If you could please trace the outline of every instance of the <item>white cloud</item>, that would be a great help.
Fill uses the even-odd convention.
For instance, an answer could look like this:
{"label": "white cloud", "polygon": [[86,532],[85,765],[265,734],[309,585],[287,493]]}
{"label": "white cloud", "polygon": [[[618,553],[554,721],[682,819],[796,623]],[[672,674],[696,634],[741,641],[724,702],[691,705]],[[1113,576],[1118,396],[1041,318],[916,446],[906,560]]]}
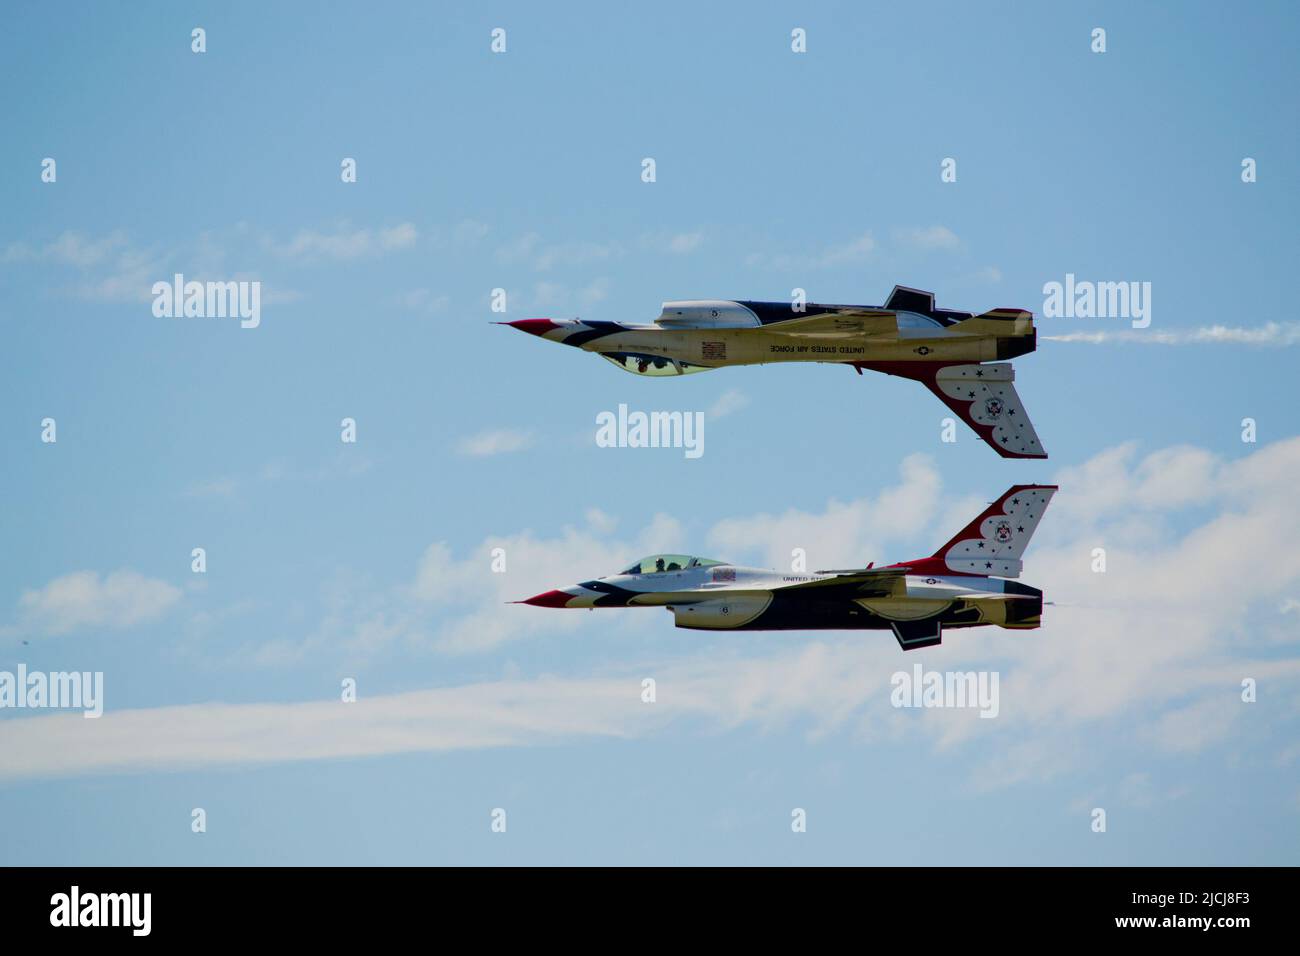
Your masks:
{"label": "white cloud", "polygon": [[817,252],[805,254],[753,254],[746,259],[747,265],[788,271],[795,271],[805,269],[824,269],[866,262],[878,248],[872,233],[868,232],[840,244],[826,247]]}
{"label": "white cloud", "polygon": [[542,281],[536,284],[530,297],[525,298],[524,307],[536,309],[557,309],[570,311],[595,305],[607,298],[611,285],[610,280],[603,278],[598,278],[575,290],[562,283],[550,281]]}
{"label": "white cloud", "polygon": [[285,481],[299,484],[355,477],[369,471],[373,464],[371,459],[354,452],[341,452],[314,465],[301,466],[284,459],[269,460],[255,474],[227,475],[193,481],[183,490],[183,496],[194,498],[227,498],[251,488],[258,482],[267,483]]}
{"label": "white cloud", "polygon": [[[600,509],[594,507],[589,509],[584,513],[589,526],[598,534],[608,535],[614,531],[617,525],[617,520]],[[1295,604],[1300,609],[1300,601]]]}
{"label": "white cloud", "polygon": [[[747,265],[790,271],[814,269],[828,269],[863,263],[873,258],[880,247],[870,231],[838,244],[826,246],[817,251],[797,254],[783,253],[773,255],[758,253],[747,256]],[[924,252],[959,249],[962,242],[951,229],[940,224],[927,227],[903,227],[892,229],[890,235],[893,245],[904,250]],[[997,270],[990,268],[978,274],[981,281],[998,281],[1002,277]]]}
{"label": "white cloud", "polygon": [[[955,632],[938,654],[1013,656],[1021,666],[1007,679],[1033,690],[1021,699],[1022,710],[1078,719],[1109,714],[1160,687],[1160,696],[1193,693],[1238,671],[1243,609],[1256,607],[1276,621],[1277,609],[1300,587],[1300,553],[1290,543],[1300,537],[1300,520],[1293,506],[1293,475],[1300,472],[1300,438],[1263,447],[1235,462],[1193,447],[1168,447],[1139,458],[1135,445],[1119,446],[1057,476],[1062,488],[1027,557],[1025,579],[1063,603],[1047,612],[1048,628],[1029,634],[993,629]],[[822,510],[726,517],[702,534],[686,537],[679,521],[661,513],[632,535],[615,536],[616,522],[598,510],[584,524],[545,538],[528,531],[489,538],[459,557],[444,543],[431,544],[409,591],[352,618],[384,614],[389,621],[408,621],[405,637],[449,650],[472,651],[589,625],[587,616],[503,604],[547,589],[610,573],[643,553],[695,553],[778,569],[789,567],[792,548],[805,548],[810,568],[844,568],[906,560],[930,553],[975,514],[1001,487],[979,496],[946,496],[932,460],[916,454],[902,461],[899,483],[867,498],[827,502]],[[617,622],[620,629],[666,626],[650,612],[626,611]],[[498,546],[508,555],[509,574],[491,574],[489,554]],[[1108,574],[1093,574],[1090,569],[1093,547],[1107,548]],[[1182,536],[1173,531],[1170,522],[1194,520]]]}
{"label": "white cloud", "polygon": [[92,628],[122,629],[159,617],[181,600],[181,590],[164,581],[149,578],[130,570],[119,570],[102,577],[95,571],[78,571],[56,578],[41,589],[25,591],[18,602],[22,625],[35,632],[56,635]]}
{"label": "white cloud", "polygon": [[457,445],[460,454],[472,457],[485,457],[514,452],[532,447],[535,443],[535,437],[531,432],[512,429],[497,429],[482,432],[464,439]]}
{"label": "white cloud", "polygon": [[608,296],[611,284],[609,280],[604,278],[597,278],[578,290],[576,299],[580,306],[591,306],[605,300]]}
{"label": "white cloud", "polygon": [[99,238],[92,238],[76,231],[66,231],[54,240],[39,248],[34,248],[24,242],[11,243],[0,256],[0,261],[7,263],[39,261],[50,261],[82,268],[88,268],[102,263],[128,247],[126,235],[121,229]]}
{"label": "white cloud", "polygon": [[870,233],[866,233],[842,245],[825,249],[816,260],[816,264],[823,267],[828,267],[861,262],[869,258],[876,248],[876,242]]}
{"label": "white cloud", "polygon": [[693,231],[676,233],[666,231],[651,233],[641,236],[640,247],[649,252],[674,255],[685,255],[697,251],[705,242],[705,233],[701,228]]}
{"label": "white cloud", "polygon": [[[1070,725],[1145,710],[1176,700],[1190,707],[1205,697],[1232,693],[1244,668],[1284,680],[1300,676],[1300,657],[1246,663],[1251,646],[1242,615],[1251,607],[1271,614],[1300,584],[1300,511],[1294,508],[1294,475],[1300,472],[1300,438],[1261,448],[1242,460],[1229,461],[1197,448],[1165,448],[1140,458],[1133,446],[1121,446],[1060,474],[1061,489],[1028,555],[1024,578],[1064,605],[1046,610],[1046,627],[1037,633],[984,629],[952,632],[942,648],[927,653],[926,665],[1008,659],[1016,664],[1003,678],[1004,720],[984,722],[1000,726],[1020,720]],[[933,462],[921,455],[903,461],[899,483],[871,497],[828,503],[823,510],[724,518],[703,535],[684,541],[679,523],[661,515],[630,544],[612,539],[604,526],[567,530],[558,540],[523,535],[489,540],[471,559],[455,560],[449,551],[440,551],[430,565],[450,592],[468,600],[471,610],[440,625],[466,650],[582,624],[585,616],[532,608],[526,617],[488,607],[492,593],[507,600],[609,572],[640,553],[704,551],[712,556],[777,568],[789,567],[791,548],[805,547],[810,567],[851,567],[903,560],[932,552],[1002,488],[976,499],[945,496]],[[510,575],[487,574],[487,549],[504,546],[512,561]],[[845,637],[848,656],[857,647],[894,647],[887,634]],[[1091,573],[1092,548],[1107,548],[1108,574]],[[947,743],[980,728],[959,721],[941,735]],[[619,628],[641,627],[649,612],[624,611]],[[1153,724],[1149,742],[1162,745],[1174,739]],[[1191,709],[1184,722],[1207,721],[1209,711]],[[1179,535],[1169,525],[1175,518],[1190,525]]]}
{"label": "white cloud", "polygon": [[204,498],[227,498],[233,495],[238,487],[238,482],[233,477],[221,477],[193,482],[184,492],[185,497]]}
{"label": "white cloud", "polygon": [[668,244],[668,250],[675,254],[685,254],[696,251],[702,244],[704,240],[704,232],[698,231],[691,233],[678,234],[671,237]]}
{"label": "white cloud", "polygon": [[[218,279],[222,281],[256,280],[262,282],[261,302],[264,306],[288,304],[302,300],[302,292],[265,281],[257,271],[229,269],[226,263],[231,257],[226,246],[234,246],[242,252],[252,243],[251,228],[241,223],[227,230],[201,232],[190,242],[173,242],[165,253],[156,247],[136,247],[121,230],[97,238],[73,231],[67,232],[40,248],[21,243],[10,244],[0,255],[1,263],[43,263],[75,269],[81,274],[76,280],[62,285],[58,291],[84,301],[104,303],[147,303],[153,298],[152,285],[159,280],[169,281],[177,271],[191,281]],[[401,227],[385,236],[386,243],[404,242]]]}
{"label": "white cloud", "polygon": [[27,264],[44,263],[73,268],[83,273],[99,272],[99,277],[81,281],[62,290],[84,300],[103,302],[145,302],[151,299],[150,287],[165,270],[167,258],[153,251],[133,247],[123,231],[119,230],[100,237],[90,237],[75,231],[66,231],[54,240],[40,247],[33,247],[25,243],[11,243],[0,256],[0,262],[7,264]]}
{"label": "white cloud", "polygon": [[127,246],[125,234],[120,231],[115,232],[100,239],[89,239],[77,233],[66,232],[45,248],[46,256],[56,261],[84,268],[99,264]]}
{"label": "white cloud", "polygon": [[486,238],[490,231],[489,225],[470,219],[466,219],[457,224],[453,230],[453,237],[458,244],[471,245],[479,242]]}
{"label": "white cloud", "polygon": [[398,306],[407,310],[433,314],[440,313],[446,310],[450,304],[450,297],[444,294],[436,294],[428,288],[417,288],[396,296],[395,302]]}
{"label": "white cloud", "polygon": [[[885,544],[915,534],[917,528],[929,527],[939,502],[941,480],[932,460],[922,455],[911,455],[900,464],[900,485],[881,492],[878,496],[843,502],[831,499],[820,514],[792,508],[781,514],[764,514],[724,519],[716,523],[706,536],[709,548],[718,556],[734,561],[758,560],[766,567],[789,570],[793,548],[805,549],[809,569],[862,567],[869,561],[884,558]],[[897,555],[897,560],[908,560],[916,555]]]}
{"label": "white cloud", "polygon": [[736,389],[729,389],[721,395],[707,411],[706,418],[711,419],[720,419],[749,406],[749,399],[745,393]]}
{"label": "white cloud", "polygon": [[545,243],[537,233],[528,233],[499,248],[496,257],[504,264],[525,264],[540,272],[549,271],[558,266],[578,267],[609,260],[621,256],[623,251],[621,245],[615,241],[602,242],[586,240],[577,240],[558,243]]}
{"label": "white cloud", "polygon": [[1040,337],[1047,341],[1092,344],[1136,343],[1154,345],[1219,344],[1245,345],[1260,347],[1285,347],[1300,344],[1300,322],[1271,322],[1255,327],[1233,327],[1221,325],[1206,326],[1185,330],[1162,331],[1149,329],[1124,329],[1109,331],[1077,332]]}
{"label": "white cloud", "polygon": [[190,768],[518,745],[582,735],[625,736],[666,714],[666,709],[645,708],[639,701],[639,684],[627,680],[567,681],[555,680],[489,684],[365,698],[353,706],[332,702],[256,705],[202,704],[104,713],[91,734],[62,715],[0,722],[5,759],[0,764],[0,780],[106,771]]}
{"label": "white cloud", "polygon": [[[1300,679],[1300,642],[1295,637],[1261,650],[1251,627],[1252,614],[1273,615],[1300,587],[1300,511],[1294,507],[1294,477],[1300,470],[1299,438],[1263,446],[1233,461],[1196,448],[1162,449],[1141,457],[1130,444],[1060,473],[1062,487],[1025,559],[1024,579],[1063,604],[1046,609],[1041,631],[1019,632],[988,628],[947,632],[942,646],[904,656],[887,632],[802,634],[759,644],[779,651],[750,651],[756,642],[714,642],[665,662],[629,660],[619,673],[514,680],[367,698],[353,708],[330,702],[234,706],[207,704],[105,714],[94,736],[61,715],[0,721],[3,775],[20,778],[116,770],[218,765],[545,743],[597,736],[637,736],[661,732],[670,722],[690,720],[721,728],[802,726],[814,735],[844,730],[864,739],[910,737],[946,751],[994,743],[979,751],[973,784],[983,790],[1111,765],[1121,755],[1198,752],[1234,739],[1245,708],[1239,697],[1241,676],[1253,676],[1282,707],[1269,710],[1270,724],[1285,737]],[[503,603],[611,571],[646,552],[695,550],[678,520],[659,514],[638,533],[619,539],[609,516],[594,510],[585,523],[544,538],[528,532],[489,538],[459,557],[441,541],[427,548],[410,585],[383,601],[363,600],[331,624],[331,632],[371,650],[423,633],[444,652],[482,651],[512,640],[608,630],[614,620],[622,637],[672,626],[671,617],[654,608],[574,612]],[[933,463],[916,455],[902,464],[899,483],[875,495],[806,512],[738,517],[718,522],[702,539],[738,552],[717,555],[740,560],[756,552],[780,568],[791,546],[807,542],[811,565],[851,566],[910,558],[918,540],[923,554],[947,538],[982,505],[943,494]],[[997,669],[1001,676],[1000,717],[981,721],[973,711],[902,712],[888,706],[890,673],[918,661],[928,669]],[[1115,792],[1132,804],[1161,793],[1150,780],[1129,776]],[[639,704],[639,678],[649,671],[661,679],[655,708]],[[1108,572],[1091,573],[1092,547],[1108,548]],[[493,547],[505,548],[508,574],[490,571]]]}
{"label": "white cloud", "polygon": [[[485,651],[506,642],[572,632],[587,623],[580,614],[561,612],[534,614],[538,609],[511,603],[550,589],[616,572],[640,556],[661,552],[684,552],[687,544],[681,524],[669,515],[657,514],[637,533],[625,539],[612,537],[617,522],[598,509],[588,509],[584,525],[566,526],[554,537],[539,537],[530,531],[487,538],[468,555],[457,557],[444,541],[431,544],[420,561],[413,583],[390,604],[396,613],[409,615],[410,627],[404,637],[414,641],[429,643],[445,652],[460,654]],[[664,623],[648,613],[617,622],[623,631]],[[491,554],[498,547],[506,554],[508,574],[491,572]],[[427,636],[417,621],[440,611],[441,619]]]}
{"label": "white cloud", "polygon": [[373,230],[369,228],[352,229],[344,225],[330,232],[303,229],[297,232],[289,242],[279,243],[269,237],[263,238],[264,245],[276,254],[286,259],[301,262],[354,260],[412,248],[420,235],[413,224],[407,222],[390,227]]}
{"label": "white cloud", "polygon": [[961,243],[958,237],[947,227],[940,225],[925,227],[912,227],[895,229],[892,234],[896,244],[908,249],[923,251],[950,250],[959,248]]}
{"label": "white cloud", "polygon": [[80,283],[71,290],[76,297],[92,302],[148,302],[153,298],[151,289],[154,282],[171,276],[164,258],[141,250],[127,249],[120,253],[112,265],[110,273],[90,281]]}

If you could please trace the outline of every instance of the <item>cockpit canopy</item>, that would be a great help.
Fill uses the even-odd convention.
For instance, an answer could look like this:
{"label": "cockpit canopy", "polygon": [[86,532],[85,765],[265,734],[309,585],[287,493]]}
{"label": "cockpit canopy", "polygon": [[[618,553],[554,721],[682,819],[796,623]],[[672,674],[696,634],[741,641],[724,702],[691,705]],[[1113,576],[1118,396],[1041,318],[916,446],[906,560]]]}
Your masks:
{"label": "cockpit canopy", "polygon": [[709,370],[710,366],[699,365],[663,356],[629,352],[601,352],[600,355],[626,371],[643,376],[676,376]]}
{"label": "cockpit canopy", "polygon": [[651,556],[639,561],[620,573],[630,575],[664,573],[695,568],[716,566],[726,564],[725,562],[712,559],[680,555],[664,554]]}

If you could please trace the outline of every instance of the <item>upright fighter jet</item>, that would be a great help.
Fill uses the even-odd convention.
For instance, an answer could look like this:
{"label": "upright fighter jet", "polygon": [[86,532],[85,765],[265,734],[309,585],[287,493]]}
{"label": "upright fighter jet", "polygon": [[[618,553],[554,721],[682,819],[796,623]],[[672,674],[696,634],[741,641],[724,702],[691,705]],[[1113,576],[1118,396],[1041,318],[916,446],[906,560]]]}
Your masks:
{"label": "upright fighter jet", "polygon": [[666,607],[674,614],[676,627],[713,630],[806,630],[851,629],[891,630],[904,651],[940,644],[943,629],[992,625],[1016,629],[1039,628],[1043,602],[1041,590],[1007,579],[1020,576],[1024,551],[1057,486],[1017,485],[1009,490],[932,556],[882,567],[797,574],[736,566],[727,562],[683,555],[658,555],[643,559],[620,573],[537,595],[517,603],[553,608]]}
{"label": "upright fighter jet", "polygon": [[835,363],[913,379],[925,385],[1004,458],[1044,458],[1048,457],[1014,387],[1014,367],[1004,361],[1036,350],[1036,333],[1031,312],[1018,309],[997,309],[980,314],[935,308],[933,293],[896,286],[883,306],[828,305],[726,300],[664,302],[660,316],[650,325],[630,325],[612,322],[532,318],[503,323],[537,336],[598,354],[631,373],[649,376],[674,376],[727,366],[803,361]]}

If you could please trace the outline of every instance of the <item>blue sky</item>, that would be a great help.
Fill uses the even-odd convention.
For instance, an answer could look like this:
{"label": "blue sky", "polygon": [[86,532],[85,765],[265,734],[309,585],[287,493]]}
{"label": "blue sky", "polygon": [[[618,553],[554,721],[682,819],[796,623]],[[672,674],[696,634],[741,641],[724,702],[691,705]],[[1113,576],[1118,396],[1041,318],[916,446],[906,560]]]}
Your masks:
{"label": "blue sky", "polygon": [[[5,863],[1295,863],[1300,849],[1300,556],[1294,487],[1300,464],[1293,273],[1297,255],[1296,8],[1286,4],[936,4],[891,11],[852,4],[672,5],[276,5],[17,5],[0,44],[8,77],[0,167],[0,379],[4,550],[0,554],[0,669],[104,671],[105,717],[0,711],[0,814],[16,824],[0,855]],[[1152,283],[1152,325],[1139,332],[1120,319],[1039,319],[1040,350],[1016,361],[1018,389],[1051,456],[1047,462],[1004,462],[966,432],[940,443],[941,404],[913,383],[818,365],[723,370],[678,381],[645,380],[489,323],[534,315],[648,322],[665,299],[705,297],[880,303],[895,283],[931,289],[952,309],[1042,308],[1044,284],[1065,278]],[[503,604],[667,549],[777,567],[798,546],[821,568],[927,555],[1010,483],[1060,482],[1021,577],[1059,602],[1038,632],[958,631],[939,648],[904,656],[886,633],[716,634],[676,630],[662,611],[561,612]],[[1000,672],[1001,716],[891,708],[889,676],[920,661],[928,668]],[[262,325],[153,317],[148,288],[172,275],[263,282]],[[706,412],[706,454],[595,447],[595,415],[618,407]],[[1108,549],[1107,574],[1089,570],[1093,547]],[[508,290],[508,314],[490,312],[492,289]],[[208,573],[190,573],[193,547],[207,549]],[[807,29],[808,53],[790,52],[792,28]],[[489,52],[492,28],[507,30],[507,53]],[[1107,809],[1107,833],[1090,831],[1091,808]],[[358,182],[340,182],[342,158],[357,159]],[[358,442],[339,441],[342,418],[357,420]],[[506,549],[507,573],[490,572],[491,548]],[[207,29],[207,53],[190,52],[193,27]],[[943,158],[957,159],[957,183],[939,181]],[[1092,28],[1107,29],[1107,52],[1090,52]],[[191,833],[192,808],[207,810],[208,832]],[[640,702],[643,678],[657,679],[657,703]],[[508,811],[507,833],[489,832],[495,807]],[[808,811],[808,832],[790,832],[794,807]],[[1258,182],[1241,182],[1242,158],[1257,160]],[[1258,680],[1258,702],[1239,700],[1245,677]],[[57,420],[57,443],[40,442],[43,418]],[[42,158],[57,160],[57,182],[40,181]],[[1043,338],[1104,332],[1101,344]],[[642,158],[656,159],[657,182],[641,182]],[[361,699],[338,702],[348,676]]]}

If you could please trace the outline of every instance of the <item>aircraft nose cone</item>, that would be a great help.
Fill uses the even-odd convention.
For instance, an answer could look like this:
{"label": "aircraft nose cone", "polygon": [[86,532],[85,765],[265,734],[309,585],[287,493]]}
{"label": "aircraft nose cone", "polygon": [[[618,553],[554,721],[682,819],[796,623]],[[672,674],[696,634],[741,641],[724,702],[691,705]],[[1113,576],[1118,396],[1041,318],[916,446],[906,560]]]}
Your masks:
{"label": "aircraft nose cone", "polygon": [[552,330],[562,327],[548,318],[530,318],[497,324],[504,324],[534,335],[541,336]]}
{"label": "aircraft nose cone", "polygon": [[517,603],[521,603],[535,606],[546,607],[564,608],[568,606],[568,602],[573,599],[575,595],[559,590],[550,590]]}

